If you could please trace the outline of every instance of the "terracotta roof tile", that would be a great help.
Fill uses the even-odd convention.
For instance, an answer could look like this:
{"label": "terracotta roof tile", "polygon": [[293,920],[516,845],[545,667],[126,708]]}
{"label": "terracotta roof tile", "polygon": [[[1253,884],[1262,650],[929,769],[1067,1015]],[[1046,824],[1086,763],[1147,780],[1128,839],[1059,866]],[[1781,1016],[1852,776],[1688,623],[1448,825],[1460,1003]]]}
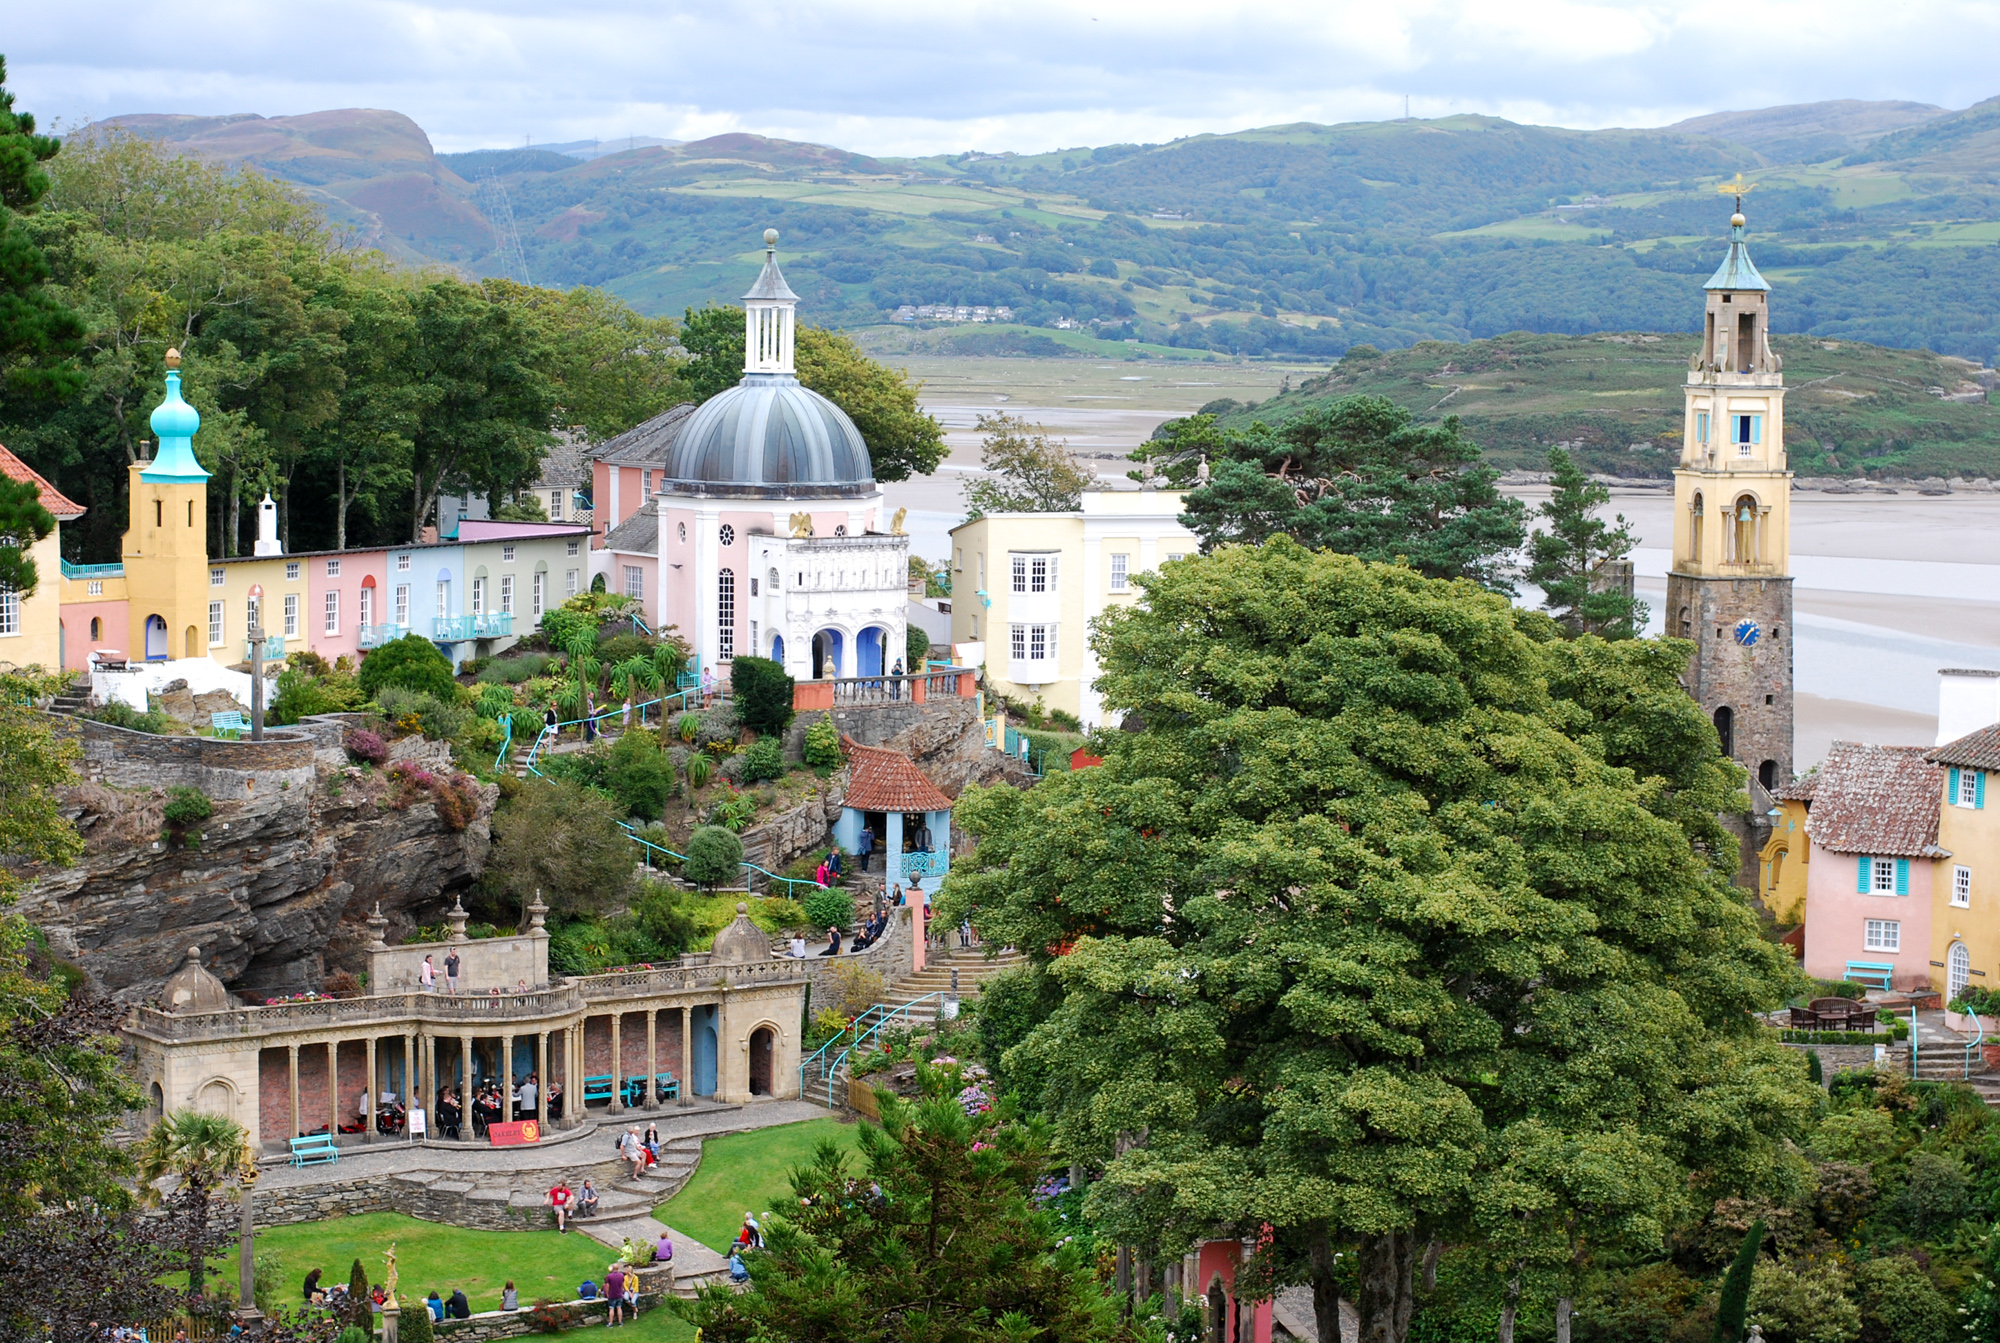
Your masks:
{"label": "terracotta roof tile", "polygon": [[8,449],[0,445],[0,473],[13,480],[32,482],[38,486],[41,504],[59,520],[72,520],[83,515],[86,509],[65,497],[46,480],[30,468]]}
{"label": "terracotta roof tile", "polygon": [[1810,804],[1814,799],[1815,792],[1819,782],[1819,771],[1815,770],[1797,777],[1789,783],[1781,785],[1772,791],[1771,795],[1775,800],[1786,801],[1796,800]]}
{"label": "terracotta roof tile", "polygon": [[1904,857],[1942,857],[1936,844],[1945,770],[1925,758],[1925,748],[1834,742],[1819,771],[1806,830],[1815,843],[1833,852]]}
{"label": "terracotta roof tile", "polygon": [[929,780],[907,755],[885,748],[862,746],[847,737],[842,738],[849,757],[850,777],[844,805],[865,811],[927,812],[951,809],[952,801]]}
{"label": "terracotta roof tile", "polygon": [[2000,772],[2000,725],[1990,725],[1933,749],[1926,758],[1939,764]]}

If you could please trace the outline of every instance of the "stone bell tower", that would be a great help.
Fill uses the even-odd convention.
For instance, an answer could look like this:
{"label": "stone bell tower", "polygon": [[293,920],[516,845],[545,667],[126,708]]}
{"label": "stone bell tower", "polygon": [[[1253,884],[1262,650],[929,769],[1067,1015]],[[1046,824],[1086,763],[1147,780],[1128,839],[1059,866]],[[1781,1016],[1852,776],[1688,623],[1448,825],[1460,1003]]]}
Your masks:
{"label": "stone bell tower", "polygon": [[1790,474],[1784,444],[1782,362],[1769,345],[1769,286],[1748,258],[1740,181],[1723,189],[1737,193],[1728,254],[1707,285],[1703,341],[1693,358],[1685,387],[1684,450],[1676,473],[1673,555],[1667,582],[1666,633],[1691,640],[1697,646],[1685,683],[1714,723],[1725,753],[1743,765],[1764,791],[1790,782],[1793,765],[1792,577],[1789,573]]}

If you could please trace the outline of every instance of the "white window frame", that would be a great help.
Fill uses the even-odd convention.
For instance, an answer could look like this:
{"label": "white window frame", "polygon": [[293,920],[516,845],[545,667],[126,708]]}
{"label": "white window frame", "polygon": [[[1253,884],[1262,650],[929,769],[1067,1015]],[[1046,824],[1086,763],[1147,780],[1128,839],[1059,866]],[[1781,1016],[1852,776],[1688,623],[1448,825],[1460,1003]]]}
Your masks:
{"label": "white window frame", "polygon": [[1900,953],[1900,920],[1882,919],[1866,919],[1864,923],[1864,951],[1875,952]]}
{"label": "white window frame", "polygon": [[409,572],[411,568],[411,555],[407,554],[399,554],[396,558],[396,568],[397,572]]}
{"label": "white window frame", "polygon": [[92,596],[103,596],[103,584],[102,580],[87,580],[87,595]]}
{"label": "white window frame", "polygon": [[642,566],[630,565],[623,565],[623,594],[629,598],[644,599],[644,572]]}
{"label": "white window frame", "polygon": [[221,567],[212,567],[209,571],[209,579],[212,587],[220,587],[226,584],[226,570]]}
{"label": "white window frame", "polygon": [[551,490],[549,494],[549,516],[551,521],[559,521],[563,519],[562,490]]}
{"label": "white window frame", "polygon": [[324,608],[324,634],[337,636],[340,631],[340,589],[330,589],[325,593]]}
{"label": "white window frame", "polygon": [[1956,805],[1967,808],[1976,807],[1978,799],[1978,789],[1979,771],[1962,768],[1958,772],[1958,795],[1954,800]]}
{"label": "white window frame", "polygon": [[580,554],[580,540],[573,538],[567,542],[566,549],[566,555],[569,557],[574,557]]}
{"label": "white window frame", "polygon": [[544,614],[545,609],[547,571],[537,571],[532,575],[531,592],[531,614],[538,618]]}
{"label": "white window frame", "polygon": [[516,546],[511,544],[503,545],[502,561],[511,563],[515,561],[516,557]]}
{"label": "white window frame", "polygon": [[717,585],[718,655],[723,661],[734,657],[736,635],[735,622],[736,615],[735,584],[734,570],[724,567],[718,572]]}
{"label": "white window frame", "polygon": [[285,638],[297,638],[299,631],[299,594],[289,593],[284,596],[283,614]]}
{"label": "white window frame", "polygon": [[566,597],[574,597],[579,595],[580,589],[579,569],[568,569],[566,573],[566,581],[565,585]]}
{"label": "white window frame", "polygon": [[287,562],[285,576],[287,581],[298,581],[301,576],[301,563],[296,561]]}
{"label": "white window frame", "polygon": [[1870,857],[1870,894],[1896,896],[1896,860],[1892,858]]}
{"label": "white window frame", "polygon": [[21,609],[21,601],[19,592],[11,587],[0,587],[0,637],[8,637],[19,636],[22,632]]}
{"label": "white window frame", "polygon": [[472,581],[470,614],[481,615],[485,613],[485,603],[487,587],[487,579],[483,576],[475,576]]}
{"label": "white window frame", "polygon": [[222,645],[225,626],[225,603],[219,599],[208,602],[208,646],[212,648]]}
{"label": "white window frame", "polygon": [[359,591],[359,624],[364,628],[374,624],[373,600],[375,589],[369,586],[364,586]]}
{"label": "white window frame", "polygon": [[246,598],[246,636],[249,631],[261,628],[261,598],[253,595]]}
{"label": "white window frame", "polygon": [[436,613],[439,618],[450,618],[450,597],[451,583],[448,579],[439,581],[436,586],[437,592],[437,609]]}
{"label": "white window frame", "polygon": [[507,615],[514,614],[514,588],[515,580],[513,575],[503,575],[500,579],[500,600],[499,613]]}
{"label": "white window frame", "polygon": [[1027,556],[1014,554],[1011,558],[1011,591],[1016,594],[1027,594]]}
{"label": "white window frame", "polygon": [[1129,556],[1125,553],[1112,553],[1109,557],[1109,587],[1111,592],[1124,592],[1129,590]]}
{"label": "white window frame", "polygon": [[400,628],[408,628],[410,623],[410,585],[400,583],[395,590],[395,615],[394,624]]}
{"label": "white window frame", "polygon": [[328,558],[325,563],[325,573],[328,578],[341,576],[341,560],[337,558]]}
{"label": "white window frame", "polygon": [[1963,908],[1969,907],[1972,881],[1971,868],[1961,865],[1955,865],[1952,870],[1952,885],[1950,905]]}

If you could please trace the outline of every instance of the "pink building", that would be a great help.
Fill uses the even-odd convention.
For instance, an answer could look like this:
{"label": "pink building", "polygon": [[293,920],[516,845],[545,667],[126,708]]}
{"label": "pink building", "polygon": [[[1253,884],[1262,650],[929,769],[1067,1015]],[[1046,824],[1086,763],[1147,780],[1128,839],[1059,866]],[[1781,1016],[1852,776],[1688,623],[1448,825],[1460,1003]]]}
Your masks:
{"label": "pink building", "polygon": [[1271,1343],[1273,1331],[1273,1303],[1268,1300],[1258,1302],[1238,1301],[1234,1289],[1235,1274],[1246,1257],[1246,1244],[1233,1240],[1207,1240],[1184,1257],[1181,1270],[1183,1295],[1202,1309],[1207,1343]]}
{"label": "pink building", "polygon": [[387,550],[351,550],[332,553],[313,553],[302,556],[308,589],[303,634],[314,651],[330,661],[344,655],[357,659],[363,650],[362,629],[387,622],[384,607],[388,579]]}
{"label": "pink building", "polygon": [[1818,771],[1779,791],[1780,797],[1807,805],[1808,858],[1804,961],[1806,972],[1824,979],[1855,979],[1905,991],[1933,987],[1930,962],[1932,893],[1939,863],[1951,856],[1936,842],[1946,769],[1925,759],[1925,748],[1835,742]]}

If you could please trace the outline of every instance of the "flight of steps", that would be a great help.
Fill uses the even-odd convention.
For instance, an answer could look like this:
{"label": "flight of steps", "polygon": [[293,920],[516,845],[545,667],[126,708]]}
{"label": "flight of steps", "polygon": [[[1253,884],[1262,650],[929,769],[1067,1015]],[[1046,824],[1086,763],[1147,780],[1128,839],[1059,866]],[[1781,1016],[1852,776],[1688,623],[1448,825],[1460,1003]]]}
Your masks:
{"label": "flight of steps", "polygon": [[88,677],[73,679],[59,695],[55,697],[49,706],[49,712],[74,716],[89,707],[92,690],[91,682]]}
{"label": "flight of steps", "polygon": [[[1916,1080],[1938,1082],[1956,1082],[1971,1087],[1990,1105],[2000,1105],[2000,1078],[1983,1059],[1974,1058],[1968,1070],[1963,1044],[1922,1042],[1917,1052],[1916,1066],[1913,1075]],[[1907,1073],[1912,1073],[1909,1045],[1890,1046],[1886,1061],[1891,1068]]]}
{"label": "flight of steps", "polygon": [[[986,981],[1026,963],[1026,957],[1011,949],[1003,949],[989,959],[984,948],[956,949],[956,930],[949,932],[950,950],[942,952],[934,950],[927,955],[925,969],[897,980],[877,999],[877,1006],[894,1008],[912,1004],[914,999],[951,990],[954,971],[961,1000],[977,996]],[[817,1104],[835,1105],[845,1096],[850,1073],[845,1059],[834,1068],[830,1082],[825,1078],[808,1078],[803,1098]],[[911,1006],[895,1024],[921,1030],[935,1024],[940,998],[931,998]]]}

